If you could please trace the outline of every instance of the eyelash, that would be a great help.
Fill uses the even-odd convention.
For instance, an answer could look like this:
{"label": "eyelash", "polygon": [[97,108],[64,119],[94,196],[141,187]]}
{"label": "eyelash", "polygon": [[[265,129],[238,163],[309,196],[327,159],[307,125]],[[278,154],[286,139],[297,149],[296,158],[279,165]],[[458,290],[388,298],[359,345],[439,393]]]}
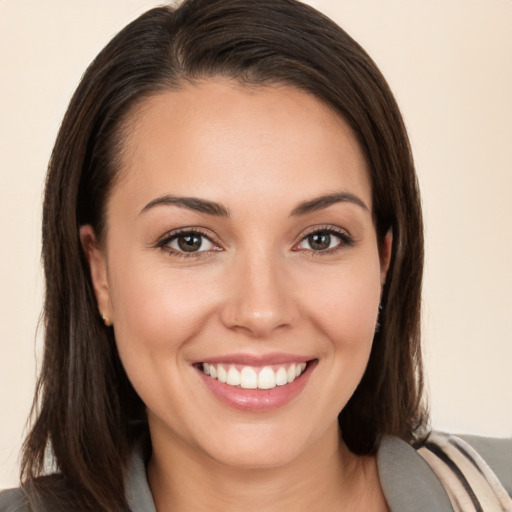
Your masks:
{"label": "eyelash", "polygon": [[[190,228],[185,228],[168,233],[161,238],[154,247],[166,250],[170,256],[181,258],[191,258],[206,257],[210,255],[212,251],[215,252],[221,250],[218,245],[212,240],[212,236],[201,229],[201,228],[192,227]],[[186,235],[193,236],[194,235],[207,240],[214,246],[214,249],[208,250],[202,250],[187,252],[178,250],[169,246],[170,244],[181,237]]]}
{"label": "eyelash", "polygon": [[[170,256],[181,258],[191,258],[208,257],[214,252],[223,250],[215,243],[210,235],[200,228],[192,227],[182,229],[168,233],[161,238],[155,245],[156,248],[163,249],[167,251]],[[321,226],[312,229],[301,237],[300,241],[293,246],[293,250],[298,252],[303,251],[308,253],[312,256],[331,255],[354,245],[355,241],[347,232],[332,226]],[[209,250],[200,250],[188,252],[178,250],[169,246],[174,241],[185,235],[194,236],[194,235],[207,240],[215,247]],[[316,234],[324,234],[335,237],[339,239],[339,243],[334,247],[323,250],[305,249],[298,248],[307,238]]]}
{"label": "eyelash", "polygon": [[[310,230],[310,231],[303,235],[299,242],[294,246],[294,250],[298,251],[302,250],[314,257],[325,255],[334,255],[341,251],[354,245],[355,241],[346,231],[332,226],[316,226]],[[309,237],[316,234],[324,234],[335,237],[339,239],[339,243],[334,246],[334,247],[323,250],[305,249],[296,248],[301,244]]]}

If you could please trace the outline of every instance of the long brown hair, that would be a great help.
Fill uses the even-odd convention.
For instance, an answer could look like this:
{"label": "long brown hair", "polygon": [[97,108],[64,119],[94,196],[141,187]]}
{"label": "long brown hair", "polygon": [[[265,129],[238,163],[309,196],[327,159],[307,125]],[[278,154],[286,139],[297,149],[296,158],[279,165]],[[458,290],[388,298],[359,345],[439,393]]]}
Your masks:
{"label": "long brown hair", "polygon": [[249,85],[289,84],[321,99],[349,123],[366,156],[371,176],[375,224],[380,241],[390,229],[393,233],[392,261],[382,296],[382,310],[368,366],[359,386],[339,417],[343,438],[352,451],[359,454],[373,453],[382,434],[392,434],[414,444],[426,417],[422,404],[422,370],[420,344],[420,301],[423,259],[422,221],[417,183],[407,134],[398,107],[382,75],[365,51],[334,22],[310,7],[293,0],[187,0],[178,7],[153,8],[128,25],[101,52],[87,70],[68,107],[49,163],[43,211],[43,256],[46,287],[44,310],[45,345],[44,356],[34,403],[35,421],[23,448],[22,479],[31,481],[41,493],[56,493],[54,479],[38,478],[44,471],[45,456],[52,453],[60,480],[68,491],[60,501],[73,500],[76,510],[121,510],[125,508],[124,477],[137,428],[147,428],[144,406],[129,382],[118,357],[112,329],[104,325],[99,315],[88,269],[79,240],[79,226],[90,223],[100,239],[104,233],[105,205],[115,181],[119,156],[123,148],[123,129],[135,105],[159,91],[176,89],[195,80],[221,76]]}

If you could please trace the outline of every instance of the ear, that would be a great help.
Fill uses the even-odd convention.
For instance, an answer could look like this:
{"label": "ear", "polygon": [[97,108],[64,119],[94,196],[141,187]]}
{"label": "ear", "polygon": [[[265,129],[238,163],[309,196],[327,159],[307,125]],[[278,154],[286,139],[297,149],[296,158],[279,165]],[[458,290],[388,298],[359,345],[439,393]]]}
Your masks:
{"label": "ear", "polygon": [[99,312],[107,326],[112,325],[113,321],[112,307],[108,282],[106,258],[104,251],[101,249],[92,226],[88,225],[80,226],[80,237],[82,248],[88,262],[92,282],[98,306]]}
{"label": "ear", "polygon": [[381,285],[383,286],[386,280],[387,273],[390,265],[392,252],[393,236],[392,228],[390,227],[385,236],[381,245],[380,250],[380,257],[381,279]]}

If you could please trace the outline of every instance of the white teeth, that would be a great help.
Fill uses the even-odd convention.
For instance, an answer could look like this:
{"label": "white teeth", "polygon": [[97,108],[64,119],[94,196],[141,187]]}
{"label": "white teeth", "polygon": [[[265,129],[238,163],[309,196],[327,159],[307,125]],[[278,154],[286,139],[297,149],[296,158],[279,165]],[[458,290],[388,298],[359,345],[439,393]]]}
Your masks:
{"label": "white teeth", "polygon": [[240,384],[242,388],[249,389],[254,389],[258,388],[258,376],[252,367],[244,367],[240,373]]}
{"label": "white teeth", "polygon": [[230,385],[235,386],[240,385],[240,372],[233,367],[230,367],[230,368],[227,373],[227,378],[226,383]]}
{"label": "white teeth", "polygon": [[293,364],[288,368],[287,373],[287,377],[288,383],[290,383],[294,381],[296,376],[295,373],[295,364]]}
{"label": "white teeth", "polygon": [[232,386],[239,386],[245,389],[260,389],[264,390],[271,389],[277,386],[282,386],[292,382],[303,373],[306,368],[306,363],[291,363],[287,368],[286,365],[278,367],[276,371],[270,366],[266,366],[260,369],[258,374],[256,369],[250,366],[243,366],[240,371],[233,365],[214,364],[203,363],[202,368],[203,372],[213,378]]}
{"label": "white teeth", "polygon": [[217,369],[217,373],[219,382],[226,383],[227,379],[227,373],[225,369],[222,365],[218,365]]}
{"label": "white teeth", "polygon": [[275,376],[276,385],[280,386],[284,385],[288,383],[286,370],[284,367],[280,367]]}
{"label": "white teeth", "polygon": [[276,385],[276,379],[275,372],[269,367],[264,367],[260,372],[258,376],[258,389],[273,389]]}

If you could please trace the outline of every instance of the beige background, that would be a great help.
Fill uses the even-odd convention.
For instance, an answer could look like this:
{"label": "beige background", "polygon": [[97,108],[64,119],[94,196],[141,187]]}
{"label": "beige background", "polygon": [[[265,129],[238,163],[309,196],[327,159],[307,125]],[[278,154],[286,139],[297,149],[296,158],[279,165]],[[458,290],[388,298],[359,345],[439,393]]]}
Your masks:
{"label": "beige background", "polygon": [[[427,229],[427,260],[424,305],[425,347],[433,422],[436,428],[493,435],[512,435],[512,332],[512,0],[320,0],[309,2],[335,19],[369,51],[388,79],[397,96],[409,128],[422,187]],[[149,0],[0,0],[0,339],[0,488],[16,484],[16,462],[34,383],[36,353],[36,327],[41,306],[42,282],[39,261],[39,226],[41,194],[46,164],[65,107],[84,69],[110,37],[143,10],[158,4]]]}

